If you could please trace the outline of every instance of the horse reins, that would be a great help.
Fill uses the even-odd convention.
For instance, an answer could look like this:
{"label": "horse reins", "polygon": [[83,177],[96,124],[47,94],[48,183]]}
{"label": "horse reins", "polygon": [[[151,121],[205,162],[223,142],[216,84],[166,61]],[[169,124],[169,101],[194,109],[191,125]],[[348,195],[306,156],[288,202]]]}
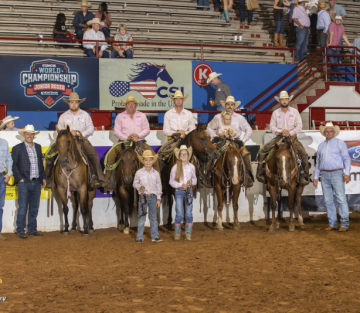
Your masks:
{"label": "horse reins", "polygon": [[[67,196],[70,197],[71,197],[70,186],[70,177],[73,172],[77,167],[77,161],[75,164],[75,167],[71,169],[71,171],[69,175],[67,175],[64,169],[64,167],[61,167],[63,174],[64,172],[65,177],[66,175],[67,181]],[[61,163],[60,165],[61,166]]]}

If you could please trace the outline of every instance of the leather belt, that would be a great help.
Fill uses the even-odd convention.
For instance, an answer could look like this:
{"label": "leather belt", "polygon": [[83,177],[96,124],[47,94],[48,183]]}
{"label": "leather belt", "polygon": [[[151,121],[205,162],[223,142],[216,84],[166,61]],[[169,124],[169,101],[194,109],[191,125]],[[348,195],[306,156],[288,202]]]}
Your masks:
{"label": "leather belt", "polygon": [[1,173],[0,172],[0,176],[2,176],[6,174],[6,171],[5,171]]}
{"label": "leather belt", "polygon": [[157,195],[154,194],[146,194],[144,195],[148,198],[152,198],[152,197]]}
{"label": "leather belt", "polygon": [[30,181],[35,181],[39,179],[40,178],[34,178],[30,179]]}
{"label": "leather belt", "polygon": [[327,172],[332,172],[342,170],[344,169],[340,168],[339,169],[329,170],[321,170]]}

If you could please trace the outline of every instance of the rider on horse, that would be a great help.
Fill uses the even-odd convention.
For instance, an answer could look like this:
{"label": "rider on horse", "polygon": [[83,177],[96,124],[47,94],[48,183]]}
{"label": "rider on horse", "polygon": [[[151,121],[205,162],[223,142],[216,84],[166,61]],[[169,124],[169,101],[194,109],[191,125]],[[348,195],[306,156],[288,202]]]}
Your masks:
{"label": "rider on horse", "polygon": [[[253,184],[253,179],[251,163],[251,156],[249,152],[245,149],[244,143],[249,140],[252,134],[252,129],[246,120],[243,116],[234,112],[236,108],[240,105],[241,101],[235,101],[234,96],[228,96],[226,101],[220,101],[221,105],[225,108],[226,112],[231,113],[231,125],[235,127],[236,134],[233,139],[235,143],[239,146],[241,153],[242,158],[244,162],[246,168],[248,172],[247,187],[251,187]],[[207,126],[207,131],[214,143],[220,140],[217,138],[224,136],[219,132],[223,124],[222,119],[222,114],[219,112]],[[244,131],[245,135],[241,142],[240,138],[241,135]]]}
{"label": "rider on horse", "polygon": [[[298,110],[289,106],[290,101],[292,100],[293,96],[290,97],[286,91],[281,91],[280,96],[274,98],[280,103],[281,107],[277,109],[272,113],[270,125],[271,131],[276,135],[281,135],[287,137],[291,137],[294,146],[301,158],[301,163],[305,176],[300,175],[300,185],[305,186],[309,184],[309,175],[308,156],[302,144],[298,141],[297,136],[302,130],[302,121]],[[265,162],[263,162],[269,153],[275,145],[275,141],[269,141],[257,155],[260,155],[257,173],[257,179],[259,182],[266,183],[265,170]]]}
{"label": "rider on horse", "polygon": [[[85,154],[88,159],[95,174],[92,178],[92,184],[94,188],[100,188],[105,181],[98,155],[95,149],[87,139],[89,137],[94,134],[94,128],[92,120],[89,114],[79,108],[80,103],[84,102],[87,98],[80,99],[77,93],[75,92],[70,94],[69,99],[63,99],[69,106],[69,110],[63,113],[60,117],[57,126],[57,130],[62,130],[69,126],[72,135],[78,139]],[[57,147],[55,144],[46,155],[53,155],[53,156],[46,159],[46,167],[47,187],[52,189],[52,172],[57,155],[53,153],[57,153]]]}

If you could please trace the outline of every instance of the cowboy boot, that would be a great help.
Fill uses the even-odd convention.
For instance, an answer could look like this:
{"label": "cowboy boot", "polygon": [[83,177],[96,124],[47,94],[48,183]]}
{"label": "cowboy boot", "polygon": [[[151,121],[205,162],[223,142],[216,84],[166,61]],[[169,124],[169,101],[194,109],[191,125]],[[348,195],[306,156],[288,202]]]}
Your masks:
{"label": "cowboy boot", "polygon": [[221,19],[226,19],[225,12],[226,11],[223,11],[221,17]]}
{"label": "cowboy boot", "polygon": [[190,241],[191,241],[191,235],[193,224],[194,223],[186,223],[185,228],[185,240]]}
{"label": "cowboy boot", "polygon": [[96,174],[98,180],[101,186],[103,186],[105,181],[105,179],[100,162],[98,156],[97,152],[95,149],[88,140],[84,140],[83,145],[86,155],[88,158]]}
{"label": "cowboy boot", "polygon": [[[50,189],[54,188],[53,183],[53,170],[55,161],[57,157],[57,155],[54,156],[46,159],[46,166],[45,170],[46,178],[46,187]],[[55,153],[57,150],[56,144],[47,154],[47,155],[51,155]]]}
{"label": "cowboy boot", "polygon": [[304,187],[310,183],[309,173],[308,158],[308,157],[309,156],[300,154],[301,155],[302,163],[301,161],[304,172],[304,173],[305,174],[300,176],[300,182],[299,180],[300,185]]}
{"label": "cowboy boot", "polygon": [[181,237],[181,224],[175,224],[175,228],[174,241],[179,241]]}
{"label": "cowboy boot", "polygon": [[260,158],[258,164],[256,175],[256,179],[260,182],[264,184],[266,183],[265,165],[264,163],[260,163],[265,159],[266,156],[263,156],[261,153]]}
{"label": "cowboy boot", "polygon": [[230,22],[229,13],[228,15],[228,10],[224,10],[226,19],[226,22]]}
{"label": "cowboy boot", "polygon": [[279,43],[278,42],[278,34],[276,33],[274,33],[274,47],[280,47]]}
{"label": "cowboy boot", "polygon": [[247,151],[245,147],[244,147],[240,149],[242,158],[244,163],[245,163],[245,167],[247,171],[248,172],[243,174],[248,177],[244,177],[245,183],[246,183],[246,187],[248,188],[253,186],[254,178],[252,173],[251,158],[251,154]]}
{"label": "cowboy boot", "polygon": [[283,34],[279,34],[279,39],[280,47],[286,48],[285,44],[284,46],[283,38]]}

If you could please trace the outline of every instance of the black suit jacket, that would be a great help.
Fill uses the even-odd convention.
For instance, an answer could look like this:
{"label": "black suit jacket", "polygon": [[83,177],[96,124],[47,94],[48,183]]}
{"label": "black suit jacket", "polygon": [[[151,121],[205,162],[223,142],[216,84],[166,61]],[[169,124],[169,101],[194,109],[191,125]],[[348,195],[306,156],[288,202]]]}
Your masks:
{"label": "black suit jacket", "polygon": [[[25,144],[24,142],[13,147],[12,151],[13,167],[13,174],[15,179],[15,183],[17,183],[24,178],[24,181],[30,181],[30,161]],[[42,185],[43,179],[46,179],[43,163],[41,145],[34,143],[38,161],[39,175],[40,181]]]}

